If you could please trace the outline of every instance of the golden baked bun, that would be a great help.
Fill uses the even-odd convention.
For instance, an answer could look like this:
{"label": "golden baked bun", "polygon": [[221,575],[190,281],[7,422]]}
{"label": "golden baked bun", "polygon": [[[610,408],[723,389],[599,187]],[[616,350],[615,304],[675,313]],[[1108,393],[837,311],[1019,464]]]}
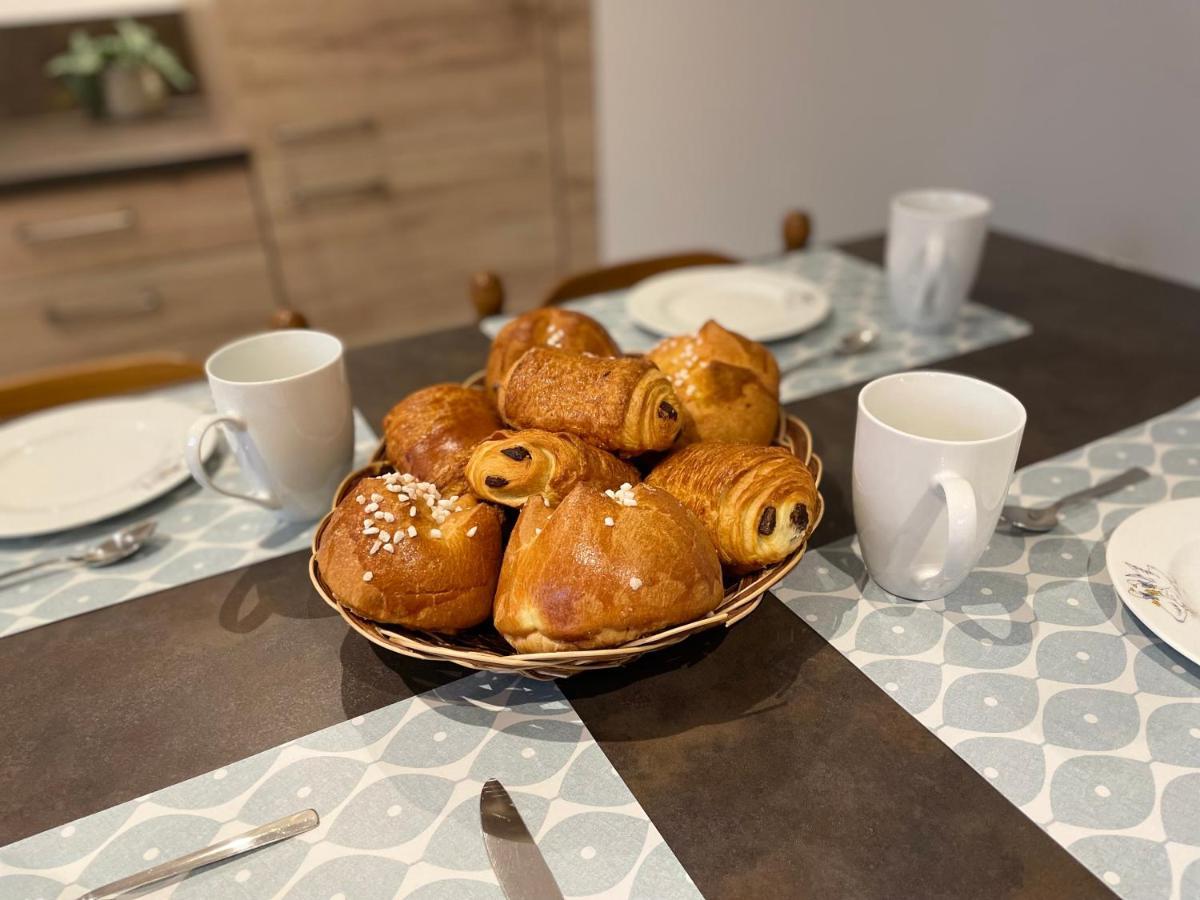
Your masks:
{"label": "golden baked bun", "polygon": [[615,488],[624,483],[637,483],[641,477],[634,467],[570,434],[527,429],[514,432],[498,432],[475,448],[466,468],[466,474],[471,490],[483,499],[511,507],[520,507],[531,497],[541,497],[551,505],[556,505],[580,482],[594,483],[603,488]]}
{"label": "golden baked bun", "polygon": [[770,444],[777,433],[780,414],[778,401],[779,370],[773,355],[764,346],[727,330],[711,319],[695,334],[665,338],[645,356],[668,375],[686,413],[681,442],[716,441]]}
{"label": "golden baked bun", "polygon": [[501,511],[468,495],[443,498],[434,486],[411,475],[392,474],[364,479],[336,506],[316,552],[321,578],[338,601],[366,619],[428,631],[451,633],[480,624],[490,617],[502,557]]}
{"label": "golden baked bun", "polygon": [[542,307],[522,314],[506,324],[493,341],[487,362],[485,384],[490,396],[494,397],[504,376],[525,351],[533,347],[549,347],[577,353],[588,353],[603,357],[621,356],[618,347],[601,324],[585,314],[555,307]]}
{"label": "golden baked bun", "polygon": [[668,493],[641,485],[606,492],[590,484],[580,484],[554,509],[535,502],[524,506],[506,552],[496,596],[494,623],[501,635],[520,653],[614,647],[641,636],[702,617],[713,610],[723,599],[722,575],[715,550],[697,519]]}
{"label": "golden baked bun", "polygon": [[811,473],[801,461],[784,448],[729,443],[699,443],[683,448],[658,465],[647,478],[646,483],[669,492],[700,519],[717,548],[722,564],[740,572],[761,568],[783,560],[806,541],[817,518],[819,498]]}
{"label": "golden baked bun", "polygon": [[410,473],[420,480],[431,482],[447,493],[466,493],[465,465],[475,445],[503,426],[494,408],[483,391],[449,383],[433,385],[410,394],[392,408],[383,420],[386,456],[396,471]]}
{"label": "golden baked bun", "polygon": [[502,380],[497,400],[501,416],[512,426],[571,433],[598,447],[629,456],[670,447],[681,429],[680,403],[667,378],[656,366],[642,358],[599,358],[543,348],[528,349]]}

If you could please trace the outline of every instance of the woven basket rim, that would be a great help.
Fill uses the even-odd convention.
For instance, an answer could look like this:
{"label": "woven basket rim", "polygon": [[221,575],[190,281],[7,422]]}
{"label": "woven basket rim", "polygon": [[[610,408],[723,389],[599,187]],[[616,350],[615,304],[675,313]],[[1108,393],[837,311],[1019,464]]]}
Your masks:
{"label": "woven basket rim", "polygon": [[[462,636],[433,634],[368,620],[338,602],[324,583],[317,562],[317,547],[337,505],[360,480],[392,469],[383,459],[384,443],[382,439],[371,461],[347,475],[336,490],[330,510],[322,519],[314,532],[308,569],[311,583],[323,601],[335,610],[351,629],[381,648],[418,659],[449,662],[472,669],[522,675],[542,679],[564,677],[583,671],[622,665],[645,654],[671,646],[695,634],[720,626],[733,627],[757,608],[763,595],[797,566],[807,550],[807,541],[779,563],[740,578],[728,587],[721,603],[705,616],[642,636],[617,647],[532,653],[500,652],[486,647],[454,642]],[[803,420],[781,409],[780,428],[776,444],[784,446],[808,466],[819,489],[824,463],[814,451],[811,430]],[[818,488],[816,513],[809,539],[819,525],[825,510],[824,498]],[[463,384],[474,387],[483,373],[476,373]]]}

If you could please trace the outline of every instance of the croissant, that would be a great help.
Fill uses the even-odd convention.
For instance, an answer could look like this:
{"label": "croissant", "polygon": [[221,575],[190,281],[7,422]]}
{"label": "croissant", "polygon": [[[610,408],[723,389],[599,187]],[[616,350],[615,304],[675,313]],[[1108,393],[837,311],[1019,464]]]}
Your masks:
{"label": "croissant", "polygon": [[590,353],[597,356],[612,357],[621,355],[618,347],[601,324],[585,314],[555,307],[542,307],[522,314],[506,324],[494,338],[487,362],[485,383],[490,396],[494,396],[505,374],[527,349],[537,346],[550,347],[578,353]]}
{"label": "croissant", "polygon": [[646,634],[696,619],[712,611],[723,600],[722,572],[712,543],[695,517],[668,493],[641,485],[605,492],[595,485],[579,484],[553,510],[540,503],[528,503],[522,510],[504,558],[495,602],[494,623],[499,633],[519,652],[542,652],[617,646]]}
{"label": "croissant", "polygon": [[578,355],[554,349],[534,348],[527,351],[509,371],[501,383],[497,400],[501,416],[514,427],[569,432],[600,448],[628,455],[669,448],[680,431],[679,401],[665,375],[649,361],[639,358],[602,358]]}
{"label": "croissant", "polygon": [[465,465],[475,445],[503,426],[483,391],[447,383],[433,385],[410,394],[390,410],[383,420],[386,457],[397,471],[411,473],[421,480],[431,482],[449,493],[466,493]]}
{"label": "croissant", "polygon": [[581,481],[614,488],[623,483],[637,483],[641,477],[634,467],[570,434],[528,429],[515,432],[498,432],[476,447],[467,465],[466,476],[472,492],[484,499],[507,506],[523,506],[529,497],[540,495],[551,505],[556,505]]}
{"label": "croissant", "polygon": [[684,335],[663,339],[646,356],[669,376],[685,411],[682,442],[715,441],[770,444],[776,435],[780,416],[778,403],[779,371],[773,356],[765,347],[727,330],[710,320],[694,335]]}
{"label": "croissant", "polygon": [[818,516],[821,503],[809,468],[783,448],[730,443],[698,443],[683,448],[658,465],[647,478],[646,483],[667,491],[697,515],[715,544],[722,563],[736,571],[747,571],[777,563],[805,543]]}
{"label": "croissant", "polygon": [[436,487],[409,474],[364,478],[339,502],[318,542],[317,565],[322,578],[336,600],[367,619],[435,632],[455,632],[485,622],[490,615],[501,562],[502,538],[502,511],[469,495],[442,498]]}

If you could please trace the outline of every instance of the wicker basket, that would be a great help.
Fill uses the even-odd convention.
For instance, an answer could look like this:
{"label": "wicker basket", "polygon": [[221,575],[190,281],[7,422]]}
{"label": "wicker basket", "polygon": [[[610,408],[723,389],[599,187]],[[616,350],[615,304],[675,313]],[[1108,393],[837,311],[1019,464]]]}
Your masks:
{"label": "wicker basket", "polygon": [[[342,616],[350,628],[370,641],[390,651],[423,660],[454,663],[465,668],[515,674],[538,679],[560,678],[586,671],[623,665],[642,655],[674,645],[695,634],[719,626],[730,627],[749,615],[759,604],[763,595],[801,561],[807,546],[803,545],[780,563],[741,578],[728,586],[722,604],[702,618],[648,635],[614,648],[517,654],[489,624],[457,635],[442,635],[366,620],[338,602],[324,583],[317,565],[316,552],[322,535],[330,521],[332,510],[320,523],[314,535],[309,570],[311,581],[322,598]],[[808,466],[818,486],[823,472],[820,457],[812,452],[812,435],[804,421],[784,414],[776,443],[787,448]],[[393,470],[383,458],[382,443],[372,462],[349,475],[338,488],[333,508],[362,480]],[[813,528],[819,524],[824,511],[824,500],[819,493]],[[466,382],[470,386],[480,379],[474,377]]]}

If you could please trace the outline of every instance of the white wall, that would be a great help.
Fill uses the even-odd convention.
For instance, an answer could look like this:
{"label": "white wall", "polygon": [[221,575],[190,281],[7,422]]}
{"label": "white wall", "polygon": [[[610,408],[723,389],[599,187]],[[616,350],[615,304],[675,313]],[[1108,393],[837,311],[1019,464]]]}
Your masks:
{"label": "white wall", "polygon": [[994,198],[996,227],[1200,285],[1200,0],[742,0],[597,0],[595,7],[602,255],[610,260],[675,248],[706,246],[750,255],[777,248],[779,215],[797,204],[814,212],[819,240],[830,241],[883,229],[889,195],[905,187],[950,186],[974,189]]}

